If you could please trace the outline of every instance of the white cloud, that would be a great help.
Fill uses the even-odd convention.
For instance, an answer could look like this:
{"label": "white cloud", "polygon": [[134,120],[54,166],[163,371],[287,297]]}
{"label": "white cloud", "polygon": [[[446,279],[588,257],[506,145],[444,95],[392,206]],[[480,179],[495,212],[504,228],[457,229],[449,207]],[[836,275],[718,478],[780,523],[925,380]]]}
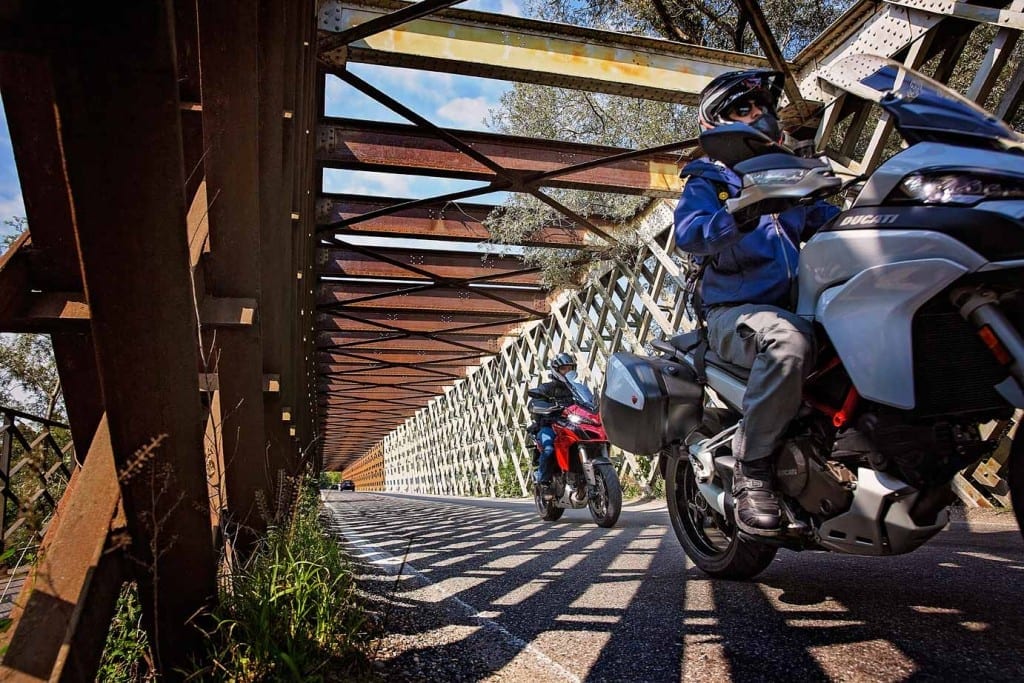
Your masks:
{"label": "white cloud", "polygon": [[494,107],[496,103],[488,101],[485,97],[458,97],[443,105],[436,110],[436,115],[442,119],[452,122],[460,127],[480,130],[485,128],[484,122],[489,110]]}
{"label": "white cloud", "polygon": [[324,169],[324,192],[403,198],[410,193],[410,185],[408,177],[404,175],[373,172],[357,172],[332,169]]}
{"label": "white cloud", "polygon": [[523,11],[521,4],[518,0],[501,0],[500,7],[500,13],[513,16],[523,16]]}
{"label": "white cloud", "polygon": [[19,192],[14,196],[0,197],[0,222],[7,220],[15,216],[24,217],[26,213],[22,194]]}

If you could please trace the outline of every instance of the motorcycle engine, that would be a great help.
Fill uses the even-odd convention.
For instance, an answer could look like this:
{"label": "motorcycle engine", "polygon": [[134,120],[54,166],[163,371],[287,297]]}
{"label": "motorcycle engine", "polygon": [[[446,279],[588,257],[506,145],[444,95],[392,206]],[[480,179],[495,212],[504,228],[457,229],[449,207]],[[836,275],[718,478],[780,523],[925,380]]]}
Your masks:
{"label": "motorcycle engine", "polygon": [[781,448],[776,461],[776,476],[780,490],[785,494],[797,500],[801,506],[810,513],[830,517],[849,509],[853,496],[852,487],[856,479],[854,474],[842,464],[827,460],[822,456],[819,441],[810,436],[788,439]]}

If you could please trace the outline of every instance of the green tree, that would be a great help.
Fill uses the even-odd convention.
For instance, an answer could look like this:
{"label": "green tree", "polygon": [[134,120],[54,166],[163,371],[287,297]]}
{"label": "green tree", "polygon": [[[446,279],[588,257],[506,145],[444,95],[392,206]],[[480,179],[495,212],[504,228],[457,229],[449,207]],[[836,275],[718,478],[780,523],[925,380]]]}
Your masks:
{"label": "green tree", "polygon": [[[638,149],[647,148],[695,137],[699,132],[693,108],[676,104],[520,83],[516,83],[501,99],[499,107],[489,113],[488,126],[502,133]],[[573,0],[526,0],[526,14],[541,19],[701,45],[707,47],[762,53],[748,22],[731,0],[593,0],[583,3]],[[587,252],[533,248],[524,250],[524,262],[541,269],[543,282],[550,287],[576,286],[594,261],[630,258],[640,242],[630,225],[650,200],[628,195],[549,189],[545,193],[581,217],[612,222],[612,240],[594,244]],[[852,4],[853,0],[770,0],[761,4],[783,53],[791,58]],[[530,195],[513,195],[503,207],[487,219],[487,226],[497,243],[516,243],[540,228],[569,224],[565,215]]]}

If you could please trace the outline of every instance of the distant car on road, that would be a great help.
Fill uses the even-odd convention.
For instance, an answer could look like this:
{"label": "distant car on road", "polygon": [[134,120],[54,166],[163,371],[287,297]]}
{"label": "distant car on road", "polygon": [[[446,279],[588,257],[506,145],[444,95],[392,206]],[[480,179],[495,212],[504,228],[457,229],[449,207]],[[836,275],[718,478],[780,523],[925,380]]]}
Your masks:
{"label": "distant car on road", "polygon": [[340,490],[347,490],[356,491],[355,481],[347,479],[340,482]]}

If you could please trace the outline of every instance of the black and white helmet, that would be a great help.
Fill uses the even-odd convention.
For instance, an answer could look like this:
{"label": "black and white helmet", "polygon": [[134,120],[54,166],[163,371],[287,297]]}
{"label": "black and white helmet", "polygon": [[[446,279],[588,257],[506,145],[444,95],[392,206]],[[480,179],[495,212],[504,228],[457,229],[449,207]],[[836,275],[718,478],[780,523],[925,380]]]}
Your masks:
{"label": "black and white helmet", "polygon": [[549,367],[553,379],[563,379],[563,374],[558,369],[568,366],[571,371],[576,369],[576,362],[570,354],[562,352],[549,359]]}
{"label": "black and white helmet", "polygon": [[[728,116],[733,106],[751,99],[765,110],[766,125],[773,122],[777,128],[777,105],[783,89],[784,77],[781,72],[762,69],[728,72],[715,77],[702,91],[698,111],[698,120],[702,128],[708,129],[733,122]],[[776,139],[780,136],[781,131],[772,134],[771,126],[757,125],[756,121],[754,127]]]}

